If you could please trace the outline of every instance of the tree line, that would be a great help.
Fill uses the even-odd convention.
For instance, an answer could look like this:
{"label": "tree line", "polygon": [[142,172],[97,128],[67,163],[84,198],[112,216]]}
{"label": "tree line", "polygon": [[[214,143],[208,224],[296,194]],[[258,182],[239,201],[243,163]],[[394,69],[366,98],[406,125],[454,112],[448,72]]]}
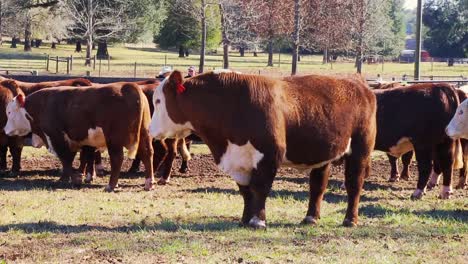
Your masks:
{"label": "tree line", "polygon": [[[357,72],[361,72],[364,55],[397,56],[404,47],[408,21],[408,14],[403,8],[404,0],[287,0],[283,1],[267,0],[48,0],[0,0],[0,35],[12,36],[12,48],[23,38],[25,51],[32,49],[31,40],[36,47],[44,39],[51,41],[53,47],[62,40],[76,43],[76,50],[81,52],[81,44],[86,45],[86,63],[89,64],[93,47],[98,43],[97,57],[108,57],[107,42],[125,43],[151,40],[164,49],[177,49],[180,57],[188,56],[193,52],[200,52],[200,71],[203,71],[205,51],[215,49],[221,45],[223,49],[224,67],[229,69],[229,49],[237,49],[242,57],[246,51],[268,53],[268,66],[274,66],[273,53],[279,51],[287,51],[293,54],[293,75],[301,53],[322,53],[324,64],[330,59],[343,54],[354,56]],[[427,0],[424,5],[425,45],[432,55],[463,57],[468,55],[468,37],[467,2],[463,0]]]}

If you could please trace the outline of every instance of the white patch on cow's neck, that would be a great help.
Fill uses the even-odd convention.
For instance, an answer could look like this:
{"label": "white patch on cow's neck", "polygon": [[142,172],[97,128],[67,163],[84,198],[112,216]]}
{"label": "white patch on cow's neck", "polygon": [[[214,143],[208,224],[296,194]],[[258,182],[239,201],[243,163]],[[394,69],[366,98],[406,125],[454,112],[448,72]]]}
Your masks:
{"label": "white patch on cow's neck", "polygon": [[400,139],[395,146],[390,147],[388,151],[386,152],[390,155],[398,158],[399,157],[408,152],[414,150],[414,147],[412,143],[411,144],[411,139],[407,137],[404,137]]}
{"label": "white patch on cow's neck", "polygon": [[[169,78],[162,81],[153,94],[153,99],[154,111],[151,122],[149,130],[151,136],[157,139],[174,138],[184,138],[192,133],[193,127],[191,123],[187,122],[183,124],[176,124],[170,117],[167,110],[166,99],[163,90],[164,86]],[[158,99],[160,103],[155,103]]]}
{"label": "white patch on cow's neck", "polygon": [[324,166],[332,162],[336,161],[340,159],[344,156],[346,155],[350,155],[352,153],[351,144],[351,138],[349,138],[348,143],[344,152],[329,160],[327,160],[314,164],[301,164],[295,163],[291,161],[286,158],[287,154],[287,152],[285,155],[282,162],[281,166],[284,167],[289,167],[294,168],[301,171],[310,171],[308,170],[319,168]]}
{"label": "white patch on cow's neck", "polygon": [[264,156],[264,154],[258,151],[249,141],[244,145],[240,146],[232,143],[228,139],[228,144],[225,152],[222,156],[218,165],[219,168],[224,172],[230,175],[239,185],[246,186],[250,184],[251,174],[252,170],[257,168],[258,163],[261,161]]}

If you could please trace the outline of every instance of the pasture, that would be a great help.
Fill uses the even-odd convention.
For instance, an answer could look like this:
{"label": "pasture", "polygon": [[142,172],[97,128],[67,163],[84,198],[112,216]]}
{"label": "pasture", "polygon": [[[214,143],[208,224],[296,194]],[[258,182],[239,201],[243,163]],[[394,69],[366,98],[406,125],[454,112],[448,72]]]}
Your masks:
{"label": "pasture", "polygon": [[[341,226],[346,206],[346,192],[339,188],[343,178],[343,167],[334,166],[322,210],[322,218],[316,227],[299,225],[305,215],[308,201],[308,177],[293,169],[280,169],[267,202],[267,216],[269,227],[265,232],[238,227],[243,202],[236,185],[230,177],[218,171],[205,145],[195,145],[192,149],[191,171],[185,175],[177,172],[180,159],[174,165],[172,182],[165,186],[157,186],[153,192],[143,192],[143,174],[123,174],[119,182],[121,189],[114,193],[105,193],[103,189],[108,180],[108,175],[78,190],[57,182],[61,165],[58,160],[44,149],[24,148],[22,176],[13,179],[5,175],[0,176],[0,263],[195,263],[442,263],[467,263],[468,213],[467,190],[456,190],[452,200],[437,200],[438,189],[429,191],[423,200],[413,201],[409,198],[415,186],[416,174],[415,162],[411,165],[412,180],[388,183],[389,169],[385,155],[374,152],[371,177],[366,180],[360,206],[360,225],[356,228],[346,228]],[[130,162],[126,159],[123,170],[129,168]],[[108,158],[104,159],[106,168],[109,172]],[[458,173],[453,180],[458,181]]]}
{"label": "pasture", "polygon": [[[129,47],[118,45],[108,48],[111,58],[109,67],[107,60],[102,60],[100,71],[98,60],[95,68],[84,66],[85,52],[74,53],[75,46],[62,44],[57,46],[55,50],[50,48],[50,44],[45,44],[39,48],[33,48],[32,52],[25,53],[21,44],[17,49],[11,49],[5,43],[0,49],[0,69],[12,69],[19,67],[26,69],[35,69],[39,66],[40,75],[55,73],[55,62],[51,61],[49,67],[49,72],[45,71],[45,59],[48,53],[51,57],[67,57],[72,55],[74,59],[71,75],[84,75],[89,70],[92,76],[133,76],[146,78],[155,76],[165,64],[172,66],[177,69],[186,71],[189,66],[193,65],[198,68],[199,62],[199,55],[194,53],[185,58],[179,58],[178,53],[140,46]],[[257,58],[250,53],[246,53],[245,57],[240,57],[239,53],[232,51],[230,55],[230,68],[246,73],[261,74],[271,76],[289,76],[291,69],[291,55],[274,53],[274,67],[266,67],[268,54],[259,52]],[[354,59],[328,64],[322,64],[322,55],[304,55],[299,63],[299,74],[325,74],[338,75],[355,73]],[[414,66],[412,63],[398,63],[387,62],[383,64],[363,64],[363,74],[368,78],[375,79],[378,73],[387,80],[395,77],[398,81],[404,74],[412,75]],[[468,64],[456,64],[452,67],[448,67],[446,62],[423,62],[421,76],[458,76],[457,80],[462,76],[466,77],[468,73]],[[222,68],[222,51],[218,50],[215,54],[207,54],[205,70],[210,70]],[[59,74],[66,74],[66,64],[62,62],[59,66]]]}

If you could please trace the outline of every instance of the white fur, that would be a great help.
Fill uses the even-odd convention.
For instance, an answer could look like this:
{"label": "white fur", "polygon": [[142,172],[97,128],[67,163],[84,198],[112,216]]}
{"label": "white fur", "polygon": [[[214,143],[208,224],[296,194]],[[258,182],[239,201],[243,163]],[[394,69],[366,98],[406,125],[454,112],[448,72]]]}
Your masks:
{"label": "white fur", "polygon": [[228,73],[233,73],[233,72],[238,74],[242,74],[241,72],[230,70],[232,69],[217,69],[213,70],[214,75],[215,74]]}
{"label": "white fur", "polygon": [[45,144],[41,137],[35,134],[32,134],[32,138],[31,143],[34,148],[42,148],[40,147],[45,146]]}
{"label": "white fur", "polygon": [[257,216],[253,216],[249,222],[249,225],[256,227],[262,228],[266,228],[266,222],[264,220],[260,220]]}
{"label": "white fur", "polygon": [[309,165],[307,164],[298,164],[294,163],[286,158],[286,154],[281,165],[283,167],[291,167],[302,171],[306,171],[322,167],[327,164],[335,161],[341,159],[344,155],[348,155],[352,153],[351,144],[351,138],[349,138],[347,146],[344,152],[329,160],[323,161],[316,164]]}
{"label": "white fur", "polygon": [[48,151],[52,154],[56,156],[58,156],[54,149],[52,145],[51,140],[49,136],[45,134],[47,142],[48,147]]}
{"label": "white fur", "polygon": [[64,138],[65,140],[69,145],[71,149],[76,149],[84,145],[95,147],[99,149],[106,148],[106,142],[102,127],[96,127],[95,129],[91,128],[88,129],[88,137],[80,141],[76,141],[71,139],[65,132],[64,134]]}
{"label": "white fur", "polygon": [[438,174],[433,170],[431,171],[430,180],[430,185],[433,186],[437,186],[439,183],[440,175],[442,174]]}
{"label": "white fur", "polygon": [[4,128],[5,133],[9,136],[25,136],[32,131],[30,122],[27,118],[27,116],[30,116],[25,109],[25,108],[20,106],[15,97],[7,106],[6,109],[7,119],[8,117],[7,123]]}
{"label": "white fur", "polygon": [[453,194],[453,192],[452,187],[450,186],[442,186],[439,197],[442,199],[448,199],[451,197],[449,196]]}
{"label": "white fur", "polygon": [[[168,79],[167,77],[156,89],[153,95],[153,99],[154,111],[151,122],[149,130],[151,136],[157,139],[174,138],[181,138],[185,137],[189,135],[193,129],[192,123],[188,122],[181,124],[176,124],[169,116],[166,105],[166,99],[163,90],[165,84]],[[159,99],[159,103],[155,102]]]}
{"label": "white fur", "polygon": [[387,153],[395,157],[400,157],[404,154],[414,149],[414,147],[412,143],[411,144],[411,139],[407,137],[404,137],[400,139],[395,146],[390,147],[389,151]]}
{"label": "white fur", "polygon": [[456,138],[463,138],[468,139],[468,99],[462,102],[458,107],[455,114],[448,125],[446,129],[446,133],[449,137]]}
{"label": "white fur", "polygon": [[251,174],[252,170],[257,168],[259,161],[265,156],[255,148],[249,141],[244,145],[240,146],[232,143],[228,140],[228,145],[226,151],[222,156],[218,165],[219,168],[224,172],[228,174],[240,185],[246,186],[250,184]]}
{"label": "white fur", "polygon": [[412,197],[417,199],[421,199],[422,197],[425,193],[425,189],[421,190],[422,189],[417,189],[413,192]]}

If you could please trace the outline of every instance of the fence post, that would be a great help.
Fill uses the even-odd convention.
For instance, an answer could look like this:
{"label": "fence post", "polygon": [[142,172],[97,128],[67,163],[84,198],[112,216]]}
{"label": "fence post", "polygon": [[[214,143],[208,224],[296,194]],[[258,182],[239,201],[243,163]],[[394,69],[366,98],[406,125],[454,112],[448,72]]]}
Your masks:
{"label": "fence post", "polygon": [[111,56],[109,54],[108,59],[108,71],[110,71],[110,60]]}
{"label": "fence post", "polygon": [[58,74],[59,62],[59,58],[60,57],[56,56],[56,74]]}
{"label": "fence post", "polygon": [[73,65],[72,67],[73,63],[73,55],[70,55],[70,71],[74,70],[73,69]]}
{"label": "fence post", "polygon": [[433,65],[434,59],[435,58],[431,57],[431,72],[433,72]]}
{"label": "fence post", "polygon": [[167,66],[167,54],[165,54],[165,61],[164,66]]}
{"label": "fence post", "polygon": [[66,59],[67,65],[67,75],[71,74],[70,73],[70,58],[67,57]]}
{"label": "fence post", "polygon": [[51,55],[47,54],[46,63],[46,70],[49,71],[49,66],[50,56]]}
{"label": "fence post", "polygon": [[135,60],[134,67],[134,78],[136,78],[137,62]]}
{"label": "fence post", "polygon": [[93,58],[93,70],[97,69],[96,68],[96,55],[94,55]]}
{"label": "fence post", "polygon": [[98,72],[99,70],[98,76],[101,77],[101,67],[102,59],[99,59],[99,68]]}

